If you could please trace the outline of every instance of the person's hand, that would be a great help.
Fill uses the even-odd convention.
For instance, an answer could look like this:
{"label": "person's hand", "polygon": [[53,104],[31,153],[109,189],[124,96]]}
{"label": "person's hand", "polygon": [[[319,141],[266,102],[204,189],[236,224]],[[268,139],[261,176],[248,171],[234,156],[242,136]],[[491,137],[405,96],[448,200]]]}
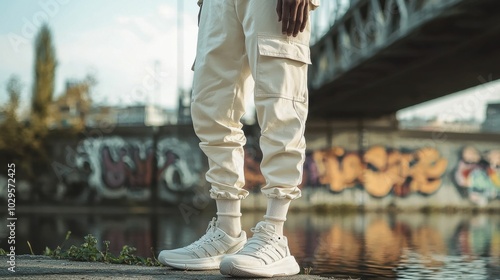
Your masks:
{"label": "person's hand", "polygon": [[276,9],[279,19],[282,23],[282,33],[289,36],[293,35],[295,38],[299,32],[303,32],[307,24],[309,13],[309,0],[278,0]]}

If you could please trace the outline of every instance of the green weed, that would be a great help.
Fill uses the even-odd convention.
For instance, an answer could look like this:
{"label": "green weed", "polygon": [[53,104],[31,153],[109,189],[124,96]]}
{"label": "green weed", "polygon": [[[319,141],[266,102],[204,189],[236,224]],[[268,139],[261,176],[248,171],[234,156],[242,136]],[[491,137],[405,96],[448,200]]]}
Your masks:
{"label": "green weed", "polygon": [[308,268],[304,267],[304,274],[306,275],[310,275],[311,271],[312,273],[313,268],[311,267],[306,267]]}
{"label": "green weed", "polygon": [[[67,259],[77,261],[100,262],[116,264],[141,265],[142,266],[163,266],[155,257],[151,258],[144,258],[135,255],[136,248],[126,245],[122,249],[119,255],[115,256],[109,252],[110,241],[103,241],[104,250],[102,252],[98,247],[98,242],[96,238],[90,234],[84,237],[84,243],[78,246],[73,245],[67,250],[63,249],[65,243],[69,238],[72,232],[68,231],[65,239],[61,245],[56,247],[55,249],[45,248],[44,255],[57,259]],[[152,254],[154,255],[153,249],[151,247]]]}

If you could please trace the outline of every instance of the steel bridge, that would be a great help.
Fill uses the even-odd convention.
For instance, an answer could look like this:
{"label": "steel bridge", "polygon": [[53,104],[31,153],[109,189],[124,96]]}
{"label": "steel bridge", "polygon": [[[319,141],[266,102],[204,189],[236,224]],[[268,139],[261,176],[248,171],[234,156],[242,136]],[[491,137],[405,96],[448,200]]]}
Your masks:
{"label": "steel bridge", "polygon": [[312,22],[314,30],[311,49],[312,64],[309,73],[310,103],[310,117],[320,119],[375,117],[392,114],[400,109],[491,81],[497,79],[500,71],[500,0],[323,0],[320,8],[314,12]]}

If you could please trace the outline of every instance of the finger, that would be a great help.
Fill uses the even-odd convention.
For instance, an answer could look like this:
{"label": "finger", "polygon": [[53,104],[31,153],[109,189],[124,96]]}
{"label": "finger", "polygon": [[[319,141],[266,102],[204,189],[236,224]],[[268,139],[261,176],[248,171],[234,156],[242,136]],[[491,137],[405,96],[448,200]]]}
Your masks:
{"label": "finger", "polygon": [[302,25],[300,29],[300,32],[303,32],[305,29],[307,25],[307,23],[309,19],[309,6],[307,3],[304,7],[303,14],[303,20]]}
{"label": "finger", "polygon": [[289,6],[287,1],[282,1],[282,34],[286,34],[287,32],[290,15]]}
{"label": "finger", "polygon": [[289,5],[289,17],[288,24],[287,35],[290,36],[293,34],[295,27],[297,17],[298,7],[295,2],[291,5]]}
{"label": "finger", "polygon": [[295,23],[295,27],[293,31],[293,35],[295,38],[298,34],[303,22],[303,3],[299,5],[297,11],[296,19]]}
{"label": "finger", "polygon": [[282,0],[278,0],[277,3],[276,9],[279,19],[280,22],[282,19],[282,9],[283,7]]}

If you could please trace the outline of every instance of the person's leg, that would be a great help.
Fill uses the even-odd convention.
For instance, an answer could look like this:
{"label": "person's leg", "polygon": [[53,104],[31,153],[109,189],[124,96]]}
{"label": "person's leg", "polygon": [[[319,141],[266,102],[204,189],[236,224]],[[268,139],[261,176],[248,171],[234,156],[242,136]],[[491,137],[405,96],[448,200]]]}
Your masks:
{"label": "person's leg", "polygon": [[[307,72],[310,61],[309,41],[310,37],[310,25],[308,24],[305,30],[296,37],[289,37],[281,33],[281,24],[278,20],[273,1],[262,3],[258,1],[249,1],[247,16],[243,21],[246,38],[246,47],[253,76],[255,80],[255,102],[257,118],[261,129],[260,145],[263,155],[261,170],[266,180],[266,184],[262,189],[262,193],[268,198],[265,220],[275,225],[278,233],[283,234],[282,229],[291,200],[301,197],[301,192],[298,186],[302,180],[306,144],[304,134],[308,108]],[[256,22],[253,14],[261,15]]]}
{"label": "person's leg", "polygon": [[198,48],[195,66],[191,111],[194,129],[200,140],[200,147],[209,159],[209,169],[206,174],[206,179],[211,185],[210,196],[214,199],[244,199],[249,193],[242,189],[245,183],[243,169],[244,152],[243,147],[246,141],[240,120],[245,113],[244,98],[244,84],[250,75],[244,42],[244,34],[234,9],[233,1],[213,0],[204,3],[200,23],[198,41]]}
{"label": "person's leg", "polygon": [[277,275],[293,275],[300,271],[298,264],[290,253],[287,240],[283,233],[283,226],[291,200],[300,197],[301,193],[298,187],[302,179],[303,166],[306,146],[304,135],[308,104],[307,79],[307,67],[310,62],[309,49],[310,26],[296,37],[288,37],[281,34],[281,24],[276,13],[275,1],[250,0],[237,2],[236,6],[245,32],[246,48],[253,77],[255,81],[255,103],[258,121],[261,128],[260,146],[263,152],[263,159],[261,163],[261,170],[266,180],[266,184],[261,190],[268,200],[268,206],[265,217],[265,221],[261,222],[253,229],[254,235],[239,253],[224,258],[221,263],[221,273],[235,276],[266,277]]}
{"label": "person's leg", "polygon": [[267,206],[266,213],[264,217],[265,221],[274,225],[276,230],[276,234],[283,235],[283,229],[286,218],[290,204],[292,200],[285,198],[280,199],[276,198],[267,198]]}
{"label": "person's leg", "polygon": [[233,237],[239,235],[241,231],[240,212],[240,200],[247,196],[248,192],[242,189],[244,185],[244,176],[243,167],[244,153],[243,146],[246,141],[240,120],[245,112],[244,100],[245,88],[245,80],[250,76],[248,62],[244,45],[244,34],[235,12],[231,1],[222,1],[218,0],[205,3],[200,24],[197,60],[195,66],[192,107],[191,107],[194,130],[200,139],[200,147],[209,159],[209,169],[206,174],[206,179],[211,185],[210,196],[216,200],[217,214],[220,228]]}
{"label": "person's leg", "polygon": [[241,213],[240,209],[241,205],[241,200],[229,199],[216,199],[217,214],[216,212],[218,223],[219,221],[219,227],[230,236],[235,237],[240,234],[242,229],[241,224]]}
{"label": "person's leg", "polygon": [[245,112],[244,100],[245,88],[245,82],[250,75],[244,42],[244,36],[243,31],[235,13],[232,1],[217,1],[208,1],[204,4],[201,18],[198,43],[198,51],[195,65],[195,69],[192,104],[191,109],[194,129],[201,142],[200,147],[207,156],[209,163],[209,169],[206,174],[206,179],[211,185],[210,195],[216,202],[219,224],[221,228],[231,236],[236,236],[241,232],[240,211],[240,200],[247,196],[248,192],[242,188],[245,182],[243,169],[244,153],[243,146],[246,141],[240,120]]}
{"label": "person's leg", "polygon": [[244,182],[243,164],[244,160],[243,146],[246,141],[240,120],[245,112],[244,99],[244,85],[250,75],[244,42],[244,35],[232,1],[220,0],[211,0],[204,3],[201,14],[198,41],[191,109],[194,129],[200,140],[200,147],[208,158],[209,166],[206,176],[207,181],[211,184],[210,196],[216,200],[218,220],[212,220],[205,235],[189,246],[173,250],[165,250],[160,253],[159,259],[162,263],[181,269],[218,269],[223,255],[238,252],[246,242],[246,234],[241,228],[240,215],[240,201],[247,196],[248,192],[242,189]]}

